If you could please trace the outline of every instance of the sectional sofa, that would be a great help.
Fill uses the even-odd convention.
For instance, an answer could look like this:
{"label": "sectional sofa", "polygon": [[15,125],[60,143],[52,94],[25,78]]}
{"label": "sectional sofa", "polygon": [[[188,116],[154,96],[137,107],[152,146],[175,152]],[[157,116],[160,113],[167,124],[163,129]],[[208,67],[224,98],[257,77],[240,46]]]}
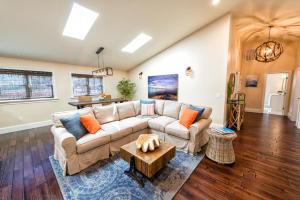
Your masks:
{"label": "sectional sofa", "polygon": [[[108,158],[110,155],[114,155],[119,151],[121,146],[137,139],[140,134],[145,133],[156,133],[162,140],[170,143],[176,145],[177,149],[189,153],[194,154],[200,151],[202,146],[208,142],[208,135],[206,130],[210,125],[212,121],[210,117],[212,109],[205,106],[205,110],[200,120],[196,122],[188,129],[180,124],[178,119],[180,118],[182,110],[187,106],[187,104],[164,100],[155,100],[155,116],[140,116],[140,101],[134,101],[104,106],[98,106],[91,108],[86,108],[78,110],[54,113],[52,116],[54,124],[51,128],[54,138],[55,145],[54,152],[54,158],[58,160],[63,170],[65,175],[71,175],[77,173],[100,160]],[[64,128],[59,119],[75,114],[73,113],[87,114],[89,113],[94,115],[101,125],[102,128],[95,134],[87,134],[76,141],[75,137]]]}

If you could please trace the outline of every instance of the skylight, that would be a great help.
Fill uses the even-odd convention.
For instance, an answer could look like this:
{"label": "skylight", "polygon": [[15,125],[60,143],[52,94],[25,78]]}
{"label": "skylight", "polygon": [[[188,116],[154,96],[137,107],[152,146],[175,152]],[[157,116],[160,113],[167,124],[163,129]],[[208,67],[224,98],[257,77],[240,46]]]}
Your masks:
{"label": "skylight", "polygon": [[70,14],[69,16],[62,35],[66,36],[82,40],[85,39],[86,36],[89,31],[93,25],[99,14],[76,3],[73,3],[72,9]]}
{"label": "skylight", "polygon": [[141,33],[122,49],[123,52],[133,53],[142,46],[148,42],[152,39],[152,37],[147,35],[143,33]]}

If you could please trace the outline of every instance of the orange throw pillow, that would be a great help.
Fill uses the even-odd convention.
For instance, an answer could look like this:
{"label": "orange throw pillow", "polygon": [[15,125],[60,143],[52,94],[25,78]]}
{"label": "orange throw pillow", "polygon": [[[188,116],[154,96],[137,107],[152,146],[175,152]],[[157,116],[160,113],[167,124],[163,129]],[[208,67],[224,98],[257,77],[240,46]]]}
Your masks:
{"label": "orange throw pillow", "polygon": [[188,108],[185,108],[183,111],[183,112],[180,118],[179,123],[186,127],[186,128],[190,128],[191,124],[192,125],[196,118],[198,114],[198,112]]}
{"label": "orange throw pillow", "polygon": [[80,121],[84,127],[88,130],[89,133],[93,133],[93,134],[97,132],[97,131],[101,129],[101,125],[99,123],[95,118],[93,115],[89,114],[88,115],[84,115],[80,116]]}

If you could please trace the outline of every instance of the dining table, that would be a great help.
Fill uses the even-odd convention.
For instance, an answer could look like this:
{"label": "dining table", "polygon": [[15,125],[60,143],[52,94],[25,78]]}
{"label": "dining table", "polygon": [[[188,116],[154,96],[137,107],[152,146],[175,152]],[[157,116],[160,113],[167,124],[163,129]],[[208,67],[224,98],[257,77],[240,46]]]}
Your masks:
{"label": "dining table", "polygon": [[121,103],[127,101],[125,100],[120,98],[116,98],[114,99],[103,99],[87,101],[80,101],[68,102],[68,104],[74,106],[78,108],[76,109],[81,109],[87,106],[92,106],[94,104],[100,104],[117,103]]}

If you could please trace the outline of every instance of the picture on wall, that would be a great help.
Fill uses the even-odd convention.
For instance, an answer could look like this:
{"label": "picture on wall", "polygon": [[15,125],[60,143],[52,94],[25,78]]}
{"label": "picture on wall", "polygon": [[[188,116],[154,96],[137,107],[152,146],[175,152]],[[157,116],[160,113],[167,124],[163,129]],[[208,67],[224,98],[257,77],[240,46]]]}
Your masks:
{"label": "picture on wall", "polygon": [[162,75],[152,76],[148,76],[148,98],[157,99],[170,100],[177,101],[178,99],[178,74],[171,74],[167,75]]}
{"label": "picture on wall", "polygon": [[246,78],[246,87],[257,87],[258,81],[258,76],[256,75],[248,75]]}

